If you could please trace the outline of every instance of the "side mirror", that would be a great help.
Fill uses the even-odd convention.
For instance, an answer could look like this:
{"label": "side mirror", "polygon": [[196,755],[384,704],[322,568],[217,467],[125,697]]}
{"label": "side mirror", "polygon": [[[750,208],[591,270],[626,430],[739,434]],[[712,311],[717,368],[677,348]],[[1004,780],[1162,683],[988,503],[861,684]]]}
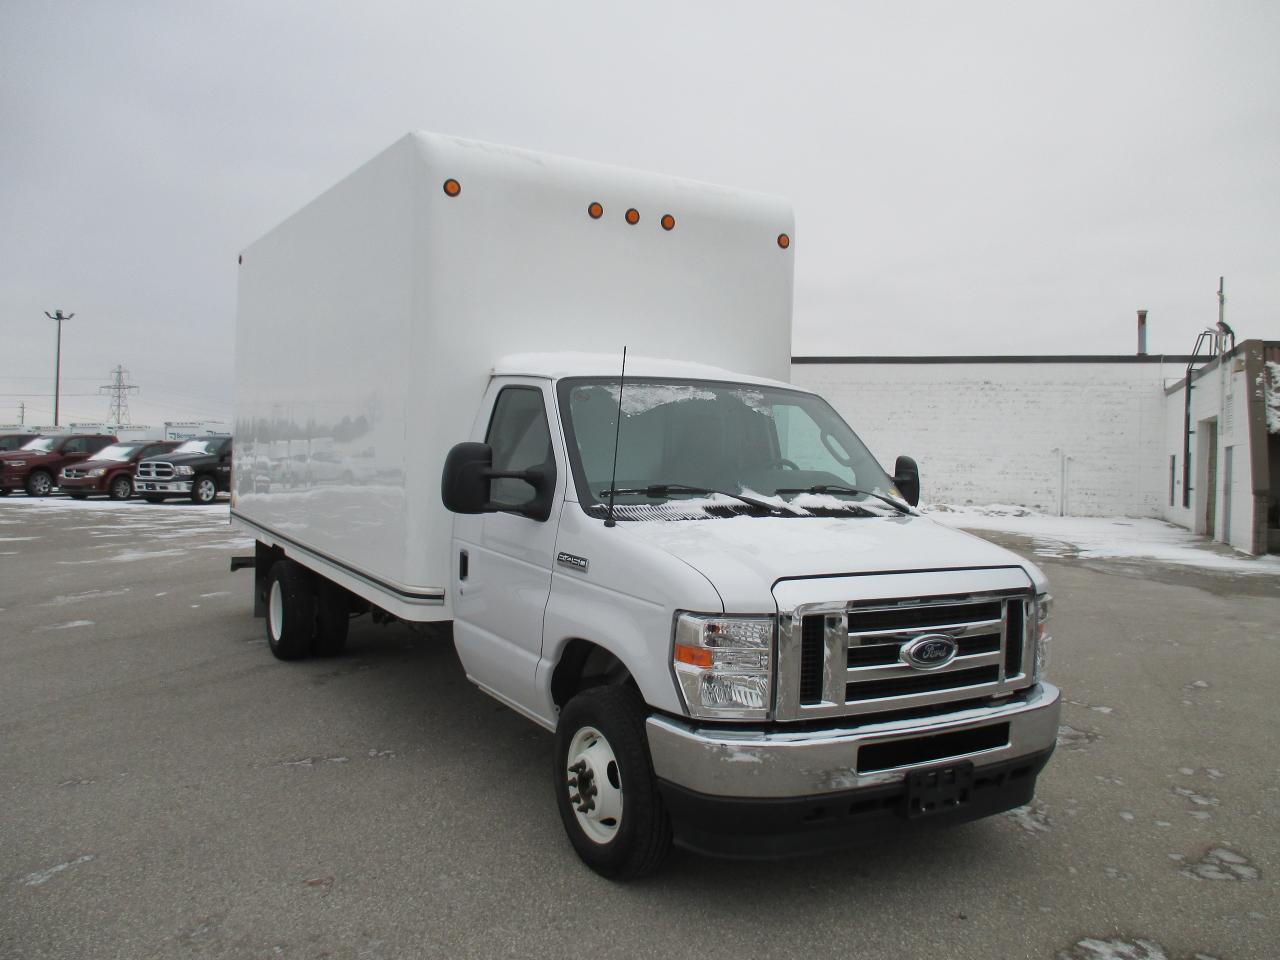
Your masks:
{"label": "side mirror", "polygon": [[[539,468],[507,472],[494,470],[492,466],[493,450],[488,444],[465,442],[454,446],[447,455],[442,473],[441,496],[445,507],[453,513],[474,514],[493,512],[513,512],[541,522],[550,517],[556,471]],[[504,478],[521,480],[534,487],[534,497],[523,504],[498,504],[490,499],[491,480]]]}
{"label": "side mirror", "polygon": [[488,474],[492,468],[492,448],[486,444],[469,442],[455,445],[447,455],[442,474],[441,495],[445,508],[454,513],[476,514],[493,511],[489,501],[489,481]]}
{"label": "side mirror", "polygon": [[915,460],[907,456],[899,456],[895,463],[895,474],[893,478],[895,484],[908,504],[912,506],[917,506],[920,498],[920,481],[918,467]]}

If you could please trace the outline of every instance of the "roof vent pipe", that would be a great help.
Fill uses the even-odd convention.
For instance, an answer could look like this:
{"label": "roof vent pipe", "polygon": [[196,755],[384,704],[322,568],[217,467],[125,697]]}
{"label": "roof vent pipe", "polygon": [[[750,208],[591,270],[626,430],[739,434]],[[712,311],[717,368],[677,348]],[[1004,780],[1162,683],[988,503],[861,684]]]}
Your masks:
{"label": "roof vent pipe", "polygon": [[1148,311],[1144,309],[1137,310],[1137,334],[1138,338],[1137,353],[1140,357],[1147,354],[1147,317]]}

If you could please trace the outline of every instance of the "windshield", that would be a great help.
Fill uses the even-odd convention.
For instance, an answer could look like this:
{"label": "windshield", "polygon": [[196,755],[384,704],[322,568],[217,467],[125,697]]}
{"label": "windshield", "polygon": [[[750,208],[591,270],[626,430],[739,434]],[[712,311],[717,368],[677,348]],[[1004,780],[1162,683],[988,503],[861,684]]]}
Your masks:
{"label": "windshield", "polygon": [[101,450],[91,457],[96,460],[127,461],[142,445],[140,444],[113,444]]}
{"label": "windshield", "polygon": [[55,442],[56,438],[52,437],[38,437],[25,444],[21,449],[27,451],[43,453],[51,451]]}
{"label": "windshield", "polygon": [[[622,395],[622,423],[618,432],[616,481],[611,481],[619,397],[618,379],[568,379],[559,384],[559,398],[580,500],[589,513],[603,515],[612,485],[617,519],[689,518],[766,512],[769,505],[783,515],[896,514],[894,507],[869,494],[899,498],[892,482],[851,429],[825,401],[815,395],[774,387],[704,381],[626,380]],[[765,505],[741,501],[739,495],[769,502]]]}
{"label": "windshield", "polygon": [[187,440],[169,452],[174,455],[183,454],[209,454],[219,452],[226,441],[222,438],[213,438],[215,439]]}

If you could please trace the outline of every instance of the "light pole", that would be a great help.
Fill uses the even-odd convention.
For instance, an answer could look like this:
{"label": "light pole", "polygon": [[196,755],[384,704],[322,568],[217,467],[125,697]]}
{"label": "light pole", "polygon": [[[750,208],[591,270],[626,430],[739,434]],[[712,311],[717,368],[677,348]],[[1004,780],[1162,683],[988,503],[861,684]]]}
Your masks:
{"label": "light pole", "polygon": [[57,341],[55,365],[55,390],[54,427],[58,426],[59,420],[60,367],[60,356],[61,326],[63,321],[73,318],[75,313],[63,314],[59,308],[53,315],[45,311],[47,318],[57,321]]}

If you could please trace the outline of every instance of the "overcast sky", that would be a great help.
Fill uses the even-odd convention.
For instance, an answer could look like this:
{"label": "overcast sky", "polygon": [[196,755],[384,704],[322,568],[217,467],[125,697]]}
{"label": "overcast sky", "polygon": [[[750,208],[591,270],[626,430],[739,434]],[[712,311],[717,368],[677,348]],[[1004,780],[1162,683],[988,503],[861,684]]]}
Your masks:
{"label": "overcast sky", "polygon": [[0,422],[12,421],[25,394],[29,421],[50,422],[55,329],[44,310],[75,311],[63,337],[64,419],[103,419],[107,400],[92,394],[119,362],[143,389],[132,401],[135,422],[230,414],[237,252],[409,129],[438,131],[777,193],[791,199],[796,211],[796,354],[1133,353],[1136,308],[1150,309],[1150,352],[1185,353],[1216,315],[1217,276],[1227,276],[1227,317],[1241,338],[1280,339],[1280,4],[1274,3],[654,3],[172,3],[2,0],[0,17]]}

